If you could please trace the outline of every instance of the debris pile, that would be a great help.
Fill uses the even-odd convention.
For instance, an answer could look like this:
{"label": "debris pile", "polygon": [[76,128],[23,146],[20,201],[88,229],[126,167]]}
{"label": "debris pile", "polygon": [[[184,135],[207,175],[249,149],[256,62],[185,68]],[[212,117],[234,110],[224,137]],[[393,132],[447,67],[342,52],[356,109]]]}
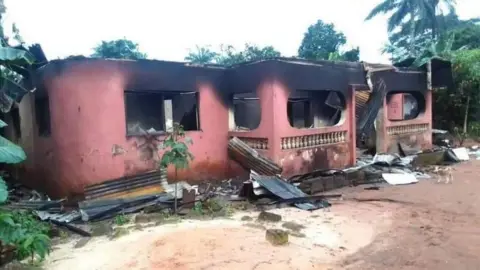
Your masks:
{"label": "debris pile", "polygon": [[[194,211],[198,203],[204,203],[214,197],[221,197],[229,201],[247,200],[254,205],[262,209],[269,206],[290,205],[303,210],[312,211],[330,206],[329,199],[341,198],[341,194],[323,195],[314,195],[342,187],[385,182],[391,185],[411,184],[430,177],[425,167],[433,165],[446,165],[467,160],[473,155],[480,160],[480,150],[477,146],[471,149],[463,148],[450,148],[445,133],[437,132],[440,136],[437,141],[444,145],[437,146],[431,151],[418,151],[399,144],[399,154],[359,155],[356,166],[340,170],[319,170],[285,179],[280,176],[282,168],[237,138],[231,138],[228,149],[230,156],[250,172],[249,180],[237,179],[224,180],[220,185],[214,186],[210,183],[198,186],[192,186],[184,182],[168,184],[165,171],[153,171],[137,175],[124,177],[85,187],[84,199],[76,202],[65,199],[55,200],[19,185],[11,186],[10,203],[1,207],[11,210],[28,210],[34,212],[40,220],[47,221],[57,226],[62,227],[82,236],[91,236],[92,232],[84,229],[81,224],[115,218],[121,215],[136,213],[180,213],[185,209]],[[278,232],[270,232],[266,238],[277,241]],[[278,219],[278,217],[263,214],[265,219]],[[286,240],[280,236],[281,242]]]}

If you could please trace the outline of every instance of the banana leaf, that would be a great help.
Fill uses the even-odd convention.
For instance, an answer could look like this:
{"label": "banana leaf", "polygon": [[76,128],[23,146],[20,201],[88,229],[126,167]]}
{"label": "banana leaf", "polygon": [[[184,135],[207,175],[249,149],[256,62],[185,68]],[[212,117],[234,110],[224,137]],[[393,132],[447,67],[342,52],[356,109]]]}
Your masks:
{"label": "banana leaf", "polygon": [[0,178],[0,204],[4,203],[7,200],[8,196],[8,190],[5,182],[1,176]]}
{"label": "banana leaf", "polygon": [[14,48],[10,47],[0,47],[0,64],[6,65],[4,64],[26,65],[32,65],[35,61],[35,57],[28,51]]}
{"label": "banana leaf", "polygon": [[14,164],[19,163],[25,160],[26,159],[26,155],[24,151],[21,147],[17,145],[5,138],[0,136],[0,163]]}

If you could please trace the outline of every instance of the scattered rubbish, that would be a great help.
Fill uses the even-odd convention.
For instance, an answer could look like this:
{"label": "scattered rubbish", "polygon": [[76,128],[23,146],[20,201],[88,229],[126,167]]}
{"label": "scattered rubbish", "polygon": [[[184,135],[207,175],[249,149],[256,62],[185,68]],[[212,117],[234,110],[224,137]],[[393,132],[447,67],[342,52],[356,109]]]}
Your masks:
{"label": "scattered rubbish", "polygon": [[53,201],[47,200],[23,200],[6,205],[4,208],[14,210],[47,210],[51,213],[54,212],[59,213],[63,207],[62,204],[65,200],[63,199],[61,200],[57,200]]}
{"label": "scattered rubbish", "polygon": [[464,147],[459,147],[461,148],[457,148],[451,149],[457,158],[461,161],[468,161],[470,159],[469,156],[468,150]]}
{"label": "scattered rubbish", "polygon": [[415,155],[416,154],[421,153],[421,149],[418,147],[413,146],[409,146],[403,143],[398,143],[398,146],[399,152],[402,157]]}
{"label": "scattered rubbish", "polygon": [[171,207],[174,197],[167,193],[161,193],[154,195],[145,195],[134,198],[118,199],[109,199],[86,201],[80,202],[79,205],[82,221],[100,220],[113,217],[119,214],[127,214],[136,212],[147,207],[156,206],[165,206],[165,208]]}
{"label": "scattered rubbish", "polygon": [[81,216],[81,214],[77,211],[76,210],[72,211],[63,213],[52,213],[49,211],[34,211],[34,213],[38,216],[40,220],[45,221],[50,221],[54,220],[60,222],[64,222],[68,223],[80,220]]}
{"label": "scattered rubbish", "polygon": [[61,222],[56,220],[50,220],[51,223],[55,225],[60,227],[64,227],[72,232],[73,232],[80,235],[81,236],[87,237],[91,237],[91,233],[85,231],[79,228],[65,222]]}
{"label": "scattered rubbish", "polygon": [[392,185],[401,185],[417,183],[418,179],[413,174],[409,174],[405,173],[406,174],[394,173],[383,173],[382,175],[383,179],[389,184]]}
{"label": "scattered rubbish", "polygon": [[189,191],[193,190],[192,186],[188,184],[188,183],[184,181],[180,181],[172,184],[169,184],[165,182],[161,182],[163,183],[161,184],[164,191],[168,193],[174,197],[178,199],[182,199],[183,195],[183,191],[184,189],[188,191]]}
{"label": "scattered rubbish", "polygon": [[259,154],[258,152],[236,137],[234,137],[229,141],[228,148],[229,155],[241,165],[246,169],[253,170],[264,175],[272,176],[273,175],[281,174],[282,168],[275,163],[271,160]]}
{"label": "scattered rubbish", "polygon": [[299,189],[293,185],[283,180],[276,176],[264,176],[254,175],[252,179],[259,183],[258,184],[267,190],[271,193],[280,198],[285,200],[294,199],[304,199],[304,202],[292,202],[295,206],[303,210],[314,210],[322,208],[328,207],[331,205],[324,200],[316,201],[312,200],[308,202],[308,196]]}
{"label": "scattered rubbish", "polygon": [[450,154],[447,154],[448,150],[442,149],[438,151],[426,152],[425,152],[418,154],[413,161],[412,165],[416,167],[420,167],[433,165],[442,164],[448,159],[452,160],[452,158],[456,160],[457,160],[456,156],[455,156],[452,151]]}
{"label": "scattered rubbish", "polygon": [[445,130],[432,129],[432,140],[433,144],[438,146],[443,147],[451,148],[452,146],[453,141],[453,137]]}

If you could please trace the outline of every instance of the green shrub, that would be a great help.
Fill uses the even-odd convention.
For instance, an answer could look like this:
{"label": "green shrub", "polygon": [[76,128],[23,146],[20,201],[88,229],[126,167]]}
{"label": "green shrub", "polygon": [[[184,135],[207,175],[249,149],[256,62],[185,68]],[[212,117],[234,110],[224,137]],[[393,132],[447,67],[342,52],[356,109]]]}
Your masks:
{"label": "green shrub", "polygon": [[[49,227],[44,223],[38,221],[32,213],[21,211],[9,211],[0,209],[0,241],[4,245],[12,245],[16,247],[16,253],[18,260],[30,256],[33,262],[36,254],[42,261],[49,252],[51,243],[48,235]],[[0,163],[13,164],[23,162],[26,158],[25,153],[21,147],[0,136]],[[5,203],[8,198],[8,189],[2,177],[0,175],[0,205]],[[0,128],[8,125],[0,120]]]}

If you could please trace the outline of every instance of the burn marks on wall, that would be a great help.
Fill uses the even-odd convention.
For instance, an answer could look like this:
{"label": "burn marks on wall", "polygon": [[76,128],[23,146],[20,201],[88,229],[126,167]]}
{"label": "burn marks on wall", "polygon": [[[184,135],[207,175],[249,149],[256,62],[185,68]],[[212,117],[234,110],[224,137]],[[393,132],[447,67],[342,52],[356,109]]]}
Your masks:
{"label": "burn marks on wall", "polygon": [[342,93],[333,91],[315,91],[297,90],[290,93],[287,105],[287,113],[289,122],[292,127],[299,128],[318,128],[338,125],[343,122],[346,105],[345,99]]}
{"label": "burn marks on wall", "polygon": [[124,96],[125,100],[127,128],[127,136],[131,136],[144,135],[146,131],[150,134],[161,134],[173,128],[173,122],[177,122],[181,124],[186,131],[196,130],[200,130],[198,96],[198,92],[176,92],[150,91],[146,92],[138,91],[126,91]]}

